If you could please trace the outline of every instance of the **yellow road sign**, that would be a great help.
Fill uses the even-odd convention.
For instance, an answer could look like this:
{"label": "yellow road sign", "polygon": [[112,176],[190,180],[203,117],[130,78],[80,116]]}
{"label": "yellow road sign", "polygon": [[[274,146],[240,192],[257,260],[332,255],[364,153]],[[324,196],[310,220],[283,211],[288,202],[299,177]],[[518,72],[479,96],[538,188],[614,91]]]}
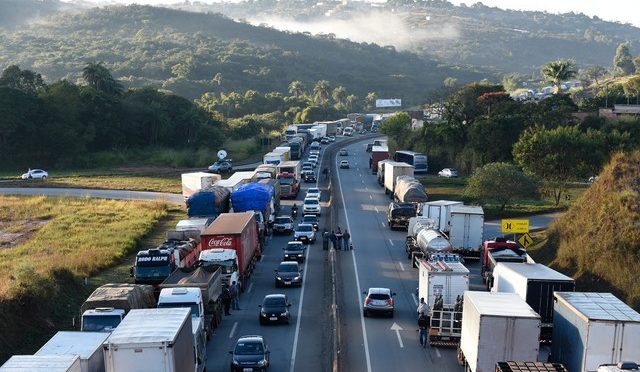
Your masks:
{"label": "yellow road sign", "polygon": [[529,233],[526,233],[523,235],[517,240],[520,245],[526,249],[527,248],[533,243],[533,240]]}
{"label": "yellow road sign", "polygon": [[523,219],[502,219],[501,228],[503,233],[529,233],[529,220]]}

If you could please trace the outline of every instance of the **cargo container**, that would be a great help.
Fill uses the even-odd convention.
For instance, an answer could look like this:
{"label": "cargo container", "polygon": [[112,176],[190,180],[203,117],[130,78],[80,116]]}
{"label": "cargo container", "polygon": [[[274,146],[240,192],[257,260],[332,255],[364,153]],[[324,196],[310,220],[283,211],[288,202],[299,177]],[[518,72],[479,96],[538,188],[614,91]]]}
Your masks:
{"label": "cargo container", "polygon": [[151,285],[118,283],[110,283],[97,288],[92,293],[81,306],[80,310],[81,320],[81,330],[88,332],[110,332],[117,327],[124,317],[130,310],[135,309],[154,308],[156,305],[154,294],[154,289]]}
{"label": "cargo container", "polygon": [[568,372],[566,368],[562,364],[558,363],[529,362],[509,361],[507,362],[500,362],[496,364],[495,372]]}
{"label": "cargo container", "polygon": [[396,178],[396,184],[394,192],[394,200],[400,202],[419,203],[423,203],[428,201],[428,197],[424,189],[424,187],[418,180],[411,176],[400,176]]}
{"label": "cargo container", "polygon": [[292,159],[290,159],[291,154],[291,150],[289,146],[279,146],[273,149],[275,150],[271,151],[275,153],[280,153],[284,155],[284,161],[288,161]]}
{"label": "cargo container", "polygon": [[273,186],[269,183],[248,183],[239,188],[231,194],[231,199],[234,213],[252,211],[258,215],[256,217],[258,222],[261,238],[265,237],[266,233],[266,223],[273,221],[275,217],[274,213],[275,207]]}
{"label": "cargo container", "polygon": [[383,187],[384,187],[385,177],[385,167],[386,163],[388,163],[394,161],[389,159],[385,159],[378,162],[377,177],[378,184]]}
{"label": "cargo container", "polygon": [[76,355],[70,355],[56,356],[48,355],[44,356],[20,355],[14,355],[0,367],[0,372],[82,372],[80,358]]}
{"label": "cargo container", "polygon": [[621,361],[632,361],[640,359],[640,314],[610,293],[580,292],[555,292],[555,302],[554,307],[552,355],[553,361],[561,363],[571,372],[587,372],[596,371],[600,365],[617,363]]}
{"label": "cargo container", "polygon": [[466,206],[455,206],[451,207],[449,226],[449,239],[455,251],[465,256],[479,258],[481,249],[483,243],[484,223],[484,213],[482,207],[476,206]]}
{"label": "cargo container", "polygon": [[182,187],[182,194],[185,200],[185,201],[192,195],[202,189],[209,187],[213,185],[217,182],[221,180],[221,175],[203,172],[194,172],[192,173],[185,173],[181,175]]}
{"label": "cargo container", "polygon": [[371,150],[371,155],[369,161],[369,167],[371,168],[372,174],[377,174],[378,162],[385,159],[389,159],[389,153],[388,148],[385,144],[385,146],[373,146]]}
{"label": "cargo container", "polygon": [[447,234],[449,233],[450,225],[451,208],[455,206],[462,206],[463,202],[458,201],[440,200],[435,201],[429,201],[420,205],[418,208],[418,214],[424,217],[431,218],[434,222],[434,228],[439,230]]}
{"label": "cargo container", "polygon": [[106,372],[134,371],[139,372],[175,372],[194,371],[196,366],[194,355],[194,342],[192,330],[191,310],[187,308],[168,308],[158,309],[132,310],[103,345]]}
{"label": "cargo container", "polygon": [[255,181],[267,178],[275,179],[277,174],[277,167],[273,165],[269,164],[263,164],[259,166],[255,169],[255,173],[254,180]]}
{"label": "cargo container", "polygon": [[175,230],[178,231],[189,231],[196,230],[202,232],[212,223],[215,218],[211,217],[206,217],[198,218],[200,217],[191,218],[178,221]]}
{"label": "cargo container", "polygon": [[104,358],[102,349],[102,345],[109,336],[109,333],[99,332],[85,332],[59,331],[44,345],[33,355],[38,356],[79,356],[80,361],[81,372],[103,372],[105,368],[104,365]]}
{"label": "cargo container", "polygon": [[459,362],[463,363],[470,372],[493,372],[498,362],[513,360],[532,362],[538,361],[539,347],[540,317],[528,304],[517,295],[512,293],[498,293],[467,291],[464,295],[464,303],[462,321],[462,330],[458,356]]}
{"label": "cargo container", "polygon": [[228,212],[230,207],[230,191],[222,185],[217,185],[226,182],[226,180],[218,181],[218,182],[215,186],[207,187],[192,195],[188,198],[186,203],[187,209],[187,215],[190,217],[198,217],[215,218],[219,214]]}
{"label": "cargo container", "polygon": [[277,165],[284,161],[285,161],[285,154],[278,152],[269,152],[263,156],[263,163],[266,164],[270,164]]}
{"label": "cargo container", "polygon": [[409,176],[413,177],[414,173],[414,167],[406,163],[392,161],[385,164],[384,167],[384,180],[385,194],[391,195],[393,199],[397,178],[397,177],[402,176]]}
{"label": "cargo container", "polygon": [[418,288],[418,298],[424,298],[430,309],[433,309],[436,297],[440,295],[445,307],[453,307],[456,303],[456,299],[463,296],[464,292],[469,290],[469,279],[470,271],[461,263],[431,262],[428,260],[420,260]]}

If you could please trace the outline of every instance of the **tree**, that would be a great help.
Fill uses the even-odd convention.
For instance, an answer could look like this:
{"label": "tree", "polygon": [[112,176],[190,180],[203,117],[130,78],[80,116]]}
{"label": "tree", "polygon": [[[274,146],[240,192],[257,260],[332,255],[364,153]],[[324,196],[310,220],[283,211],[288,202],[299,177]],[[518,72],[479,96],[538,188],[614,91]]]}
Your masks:
{"label": "tree", "polygon": [[627,97],[636,97],[636,103],[637,105],[640,101],[640,76],[635,76],[626,81],[623,85],[624,92]]}
{"label": "tree", "polygon": [[616,50],[616,53],[613,60],[613,64],[617,75],[627,75],[631,74],[635,71],[635,67],[633,63],[632,57],[630,53],[629,47],[627,43],[620,43]]}
{"label": "tree", "polygon": [[376,93],[374,92],[370,92],[366,95],[365,100],[365,107],[367,110],[371,110],[375,108],[376,101],[378,97]]}
{"label": "tree", "polygon": [[117,96],[121,95],[123,91],[123,87],[118,81],[114,79],[110,71],[105,67],[104,67],[102,62],[91,62],[84,67],[82,71],[82,76],[86,83],[97,90],[112,95]]}
{"label": "tree", "polygon": [[599,85],[598,79],[602,78],[606,75],[607,71],[603,66],[597,65],[591,65],[586,68],[583,72],[584,77],[585,77],[590,80],[595,81],[595,83]]}
{"label": "tree", "polygon": [[358,102],[358,97],[355,95],[351,94],[346,97],[345,102],[346,108],[349,110],[353,110],[356,106],[357,100]]}
{"label": "tree", "polygon": [[288,89],[289,93],[293,95],[294,97],[299,98],[305,95],[306,93],[306,89],[303,82],[299,80],[294,80],[296,81],[293,81],[289,84]]}
{"label": "tree", "polygon": [[315,84],[314,89],[314,97],[318,103],[322,104],[326,103],[329,97],[330,91],[330,85],[329,81],[325,80],[320,80]]}
{"label": "tree", "polygon": [[640,74],[640,54],[633,59],[633,62],[635,69],[636,74]]}
{"label": "tree", "polygon": [[404,147],[404,145],[407,141],[409,134],[411,130],[411,125],[412,121],[410,116],[406,112],[402,112],[392,116],[383,122],[380,129],[381,133],[388,135],[391,138],[401,147]]}
{"label": "tree", "polygon": [[504,89],[501,85],[475,82],[465,85],[449,97],[445,104],[445,109],[443,115],[444,119],[451,125],[458,126],[470,125],[479,117],[486,113],[486,106],[478,102],[478,98],[487,93],[501,92],[504,93]]}
{"label": "tree", "polygon": [[500,209],[503,210],[508,203],[517,198],[529,198],[537,196],[537,184],[535,180],[527,176],[513,164],[501,162],[487,164],[481,168],[477,168],[469,179],[464,191],[464,196],[474,199],[484,201],[494,201],[501,205]]}
{"label": "tree", "polygon": [[560,126],[553,129],[546,129],[542,127],[530,128],[523,133],[513,147],[513,155],[516,162],[525,172],[544,182],[545,188],[553,193],[556,205],[559,204],[562,194],[566,189],[567,183],[574,180],[583,179],[599,170],[605,157],[604,150],[604,139],[593,132],[582,132],[577,126]]}
{"label": "tree", "polygon": [[218,72],[219,73],[216,73],[212,79],[212,83],[213,81],[217,86],[221,86],[223,82],[223,77],[222,73]]}
{"label": "tree", "polygon": [[16,65],[11,65],[4,70],[0,76],[0,86],[4,86],[22,91],[28,94],[35,95],[40,90],[46,86],[41,75],[30,70],[22,70]]}
{"label": "tree", "polygon": [[576,64],[574,60],[560,59],[562,60],[551,61],[546,64],[543,68],[541,72],[545,81],[546,81],[554,85],[554,94],[558,94],[560,91],[560,86],[562,82],[571,79],[577,75]]}
{"label": "tree", "polygon": [[515,73],[504,75],[501,81],[503,87],[504,87],[505,91],[510,92],[516,91],[517,89],[521,88],[524,78],[522,75]]}
{"label": "tree", "polygon": [[332,93],[332,97],[337,106],[344,106],[346,95],[347,97],[346,90],[343,86],[339,86],[335,88],[334,89]]}

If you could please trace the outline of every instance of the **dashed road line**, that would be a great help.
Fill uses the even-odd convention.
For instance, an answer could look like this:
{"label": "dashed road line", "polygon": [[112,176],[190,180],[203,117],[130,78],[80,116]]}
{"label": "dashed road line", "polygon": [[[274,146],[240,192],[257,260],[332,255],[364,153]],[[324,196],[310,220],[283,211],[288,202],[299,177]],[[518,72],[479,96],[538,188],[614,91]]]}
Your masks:
{"label": "dashed road line", "polygon": [[386,227],[384,223],[382,221],[381,224],[383,228]]}
{"label": "dashed road line", "polygon": [[253,288],[253,283],[254,282],[250,283],[248,289],[247,288],[247,293],[251,293],[251,292]]}
{"label": "dashed road line", "polygon": [[230,332],[229,337],[230,339],[233,338],[234,335],[237,327],[238,326],[238,322],[236,321],[233,326]]}
{"label": "dashed road line", "polygon": [[441,355],[437,347],[435,349],[434,347],[437,357],[440,358],[441,358]]}
{"label": "dashed road line", "polygon": [[411,293],[412,298],[416,306],[418,306],[418,304],[419,302],[417,297],[415,293]]}
{"label": "dashed road line", "polygon": [[393,241],[389,238],[388,240],[390,244],[390,245],[394,246],[394,245]]}
{"label": "dashed road line", "polygon": [[399,265],[402,271],[405,271],[405,269],[402,263],[403,262],[398,262]]}

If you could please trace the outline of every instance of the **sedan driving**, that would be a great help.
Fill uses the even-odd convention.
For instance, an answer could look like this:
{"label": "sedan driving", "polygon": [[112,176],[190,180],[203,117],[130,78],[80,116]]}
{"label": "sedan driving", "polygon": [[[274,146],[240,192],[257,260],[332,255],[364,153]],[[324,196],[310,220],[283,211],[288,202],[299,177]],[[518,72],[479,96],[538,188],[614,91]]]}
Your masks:
{"label": "sedan driving", "polygon": [[290,261],[305,262],[305,257],[306,248],[302,242],[298,241],[293,241],[289,242],[285,248],[284,247],[283,261]]}
{"label": "sedan driving", "polygon": [[260,305],[259,320],[261,325],[269,323],[283,322],[288,324],[290,320],[290,315],[289,308],[291,305],[288,300],[286,295],[282,294],[271,294],[264,297],[262,304]]}
{"label": "sedan driving", "polygon": [[48,177],[48,172],[45,171],[41,169],[29,169],[27,173],[22,174],[21,177],[23,179],[39,179],[46,180]]}
{"label": "sedan driving", "polygon": [[438,172],[438,176],[443,177],[449,178],[458,177],[458,173],[456,169],[454,168],[445,168]]}
{"label": "sedan driving", "polygon": [[252,335],[250,336],[243,336],[239,338],[233,350],[228,352],[232,355],[232,359],[230,367],[231,372],[262,371],[266,371],[270,363],[270,352],[263,337],[258,335]]}
{"label": "sedan driving", "polygon": [[282,261],[279,265],[275,272],[275,284],[276,288],[280,287],[301,286],[303,280],[302,271],[299,266],[298,262],[286,261]]}

